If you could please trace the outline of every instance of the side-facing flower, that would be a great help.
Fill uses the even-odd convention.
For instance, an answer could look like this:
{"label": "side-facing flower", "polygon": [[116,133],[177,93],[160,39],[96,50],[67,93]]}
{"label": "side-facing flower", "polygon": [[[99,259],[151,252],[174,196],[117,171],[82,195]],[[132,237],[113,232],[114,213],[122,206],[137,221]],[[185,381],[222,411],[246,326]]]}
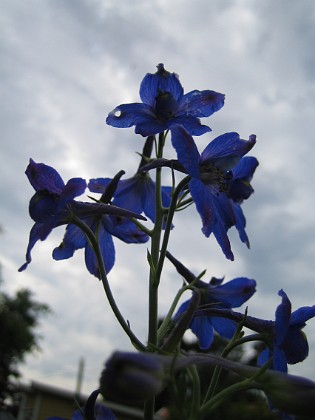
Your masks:
{"label": "side-facing flower", "polygon": [[[192,273],[181,263],[167,251],[167,256],[175,266],[177,270],[189,284],[193,282],[193,286],[200,291],[200,300],[199,307],[203,307],[208,306],[212,308],[223,309],[229,309],[240,306],[250,298],[256,292],[256,284],[255,280],[242,277],[234,279],[224,284],[222,279],[213,278],[207,283],[199,279]],[[236,330],[238,324],[233,320],[215,315],[193,317],[188,328],[198,337],[200,349],[207,349],[211,346],[214,336],[214,331],[226,338],[231,339]],[[175,319],[187,310],[190,300],[183,303],[179,308],[177,313]]]}
{"label": "side-facing flower", "polygon": [[291,303],[285,292],[281,289],[278,293],[282,300],[276,309],[274,321],[257,318],[247,315],[245,320],[243,314],[237,312],[211,307],[205,309],[201,309],[195,312],[195,317],[204,316],[217,316],[224,317],[232,321],[239,322],[243,321],[244,326],[257,333],[262,334],[266,347],[260,354],[258,358],[258,363],[261,367],[272,358],[271,368],[278,371],[287,372],[287,364],[295,364],[306,359],[308,355],[309,349],[307,338],[303,330],[308,320],[315,317],[315,305],[302,307],[292,312],[291,311]]}
{"label": "side-facing flower", "polygon": [[45,240],[50,233],[55,227],[66,223],[69,219],[69,206],[74,200],[74,198],[83,194],[86,188],[86,181],[81,178],[72,178],[65,184],[58,172],[50,166],[41,163],[37,163],[31,158],[25,173],[36,192],[30,200],[29,211],[31,217],[35,222],[31,230],[26,255],[26,263],[22,265],[19,271],[24,270],[31,261],[31,251],[35,244],[39,240]]}
{"label": "side-facing flower", "polygon": [[[112,205],[100,204],[90,204],[96,207],[94,212],[87,211],[85,215],[83,210],[80,213],[80,218],[91,230],[97,238],[99,245],[105,269],[108,274],[115,262],[115,248],[113,240],[114,236],[126,243],[144,243],[148,241],[148,236],[137,227],[128,217],[136,217],[140,218],[140,215],[124,210]],[[67,226],[62,243],[53,252],[53,259],[60,260],[71,258],[76,250],[85,248],[85,260],[86,266],[89,272],[98,278],[101,277],[99,266],[95,252],[86,236],[80,227],[70,222]],[[97,206],[105,207],[105,211],[96,213]],[[106,214],[106,210],[112,210],[111,214]],[[119,210],[123,210],[123,214],[119,215]],[[117,213],[115,215],[115,208]]]}
{"label": "side-facing flower", "polygon": [[233,132],[224,134],[212,140],[200,155],[199,151],[191,135],[182,126],[173,126],[172,131],[172,142],[177,152],[179,162],[183,165],[190,176],[189,189],[190,193],[202,220],[202,231],[207,238],[213,233],[226,257],[232,261],[234,258],[227,232],[230,227],[236,226],[241,240],[249,246],[249,242],[245,230],[245,218],[240,207],[243,200],[249,197],[253,190],[249,183],[258,164],[257,160],[253,157],[243,161],[243,156],[250,151],[256,142],[256,137],[252,134],[248,141],[241,139],[237,133]]}
{"label": "side-facing flower", "polygon": [[98,238],[103,257],[105,262],[105,266],[108,271],[112,268],[115,258],[115,252],[111,234],[128,243],[146,242],[148,237],[135,226],[129,219],[133,217],[145,220],[141,215],[110,205],[99,203],[78,202],[73,199],[82,194],[86,188],[86,181],[80,178],[72,178],[65,184],[57,171],[53,168],[42,163],[36,163],[31,159],[26,171],[27,176],[35,191],[30,201],[29,209],[30,215],[35,222],[31,230],[26,255],[26,262],[20,267],[19,271],[24,271],[31,261],[31,251],[38,240],[45,240],[55,227],[68,224],[64,242],[54,251],[52,256],[57,260],[71,257],[76,249],[86,246],[86,265],[91,273],[99,277],[99,271],[95,255],[84,234],[79,227],[72,223],[76,217],[87,224],[94,233],[98,233]]}
{"label": "side-facing flower", "polygon": [[[154,138],[153,136],[149,136],[146,141],[143,149],[141,162],[135,175],[130,178],[118,181],[112,202],[116,206],[127,209],[139,214],[143,213],[153,222],[155,222],[156,200],[156,184],[151,178],[149,172],[141,169],[142,167],[150,157]],[[88,188],[91,192],[103,194],[112,179],[108,178],[98,178],[89,180]],[[162,186],[161,191],[162,205],[166,208],[168,208],[171,200],[172,188],[167,186]]]}
{"label": "side-facing flower", "polygon": [[[287,372],[287,364],[295,364],[304,360],[308,356],[309,348],[307,339],[305,334],[302,330],[306,325],[306,321],[315,317],[315,305],[310,307],[302,307],[291,313],[291,302],[284,291],[280,290],[278,294],[283,299],[276,310],[275,317],[270,334],[270,340],[267,347],[259,356],[258,362],[261,366],[272,356],[272,369],[280,371]],[[256,331],[263,332],[258,321],[256,327]]]}
{"label": "side-facing flower", "polygon": [[[140,171],[130,178],[119,181],[113,201],[113,204],[119,207],[125,208],[139,214],[144,213],[153,222],[155,222],[155,199],[156,195],[155,188],[155,183],[147,172],[142,172]],[[95,179],[90,179],[88,186],[89,190],[94,193],[102,193],[111,180],[110,178],[99,178]],[[162,186],[162,205],[167,208],[170,205],[172,188],[166,186]]]}
{"label": "side-facing flower", "polygon": [[210,90],[199,91],[195,90],[185,94],[182,86],[177,75],[166,71],[163,64],[158,64],[156,74],[148,73],[144,78],[140,86],[140,97],[143,103],[122,104],[110,112],[106,120],[107,124],[120,128],[124,128],[135,126],[135,132],[144,136],[160,133],[166,130],[171,129],[173,124],[181,124],[187,131],[193,135],[201,135],[211,130],[210,128],[201,124],[199,118],[209,116],[220,109],[224,104],[224,95]]}

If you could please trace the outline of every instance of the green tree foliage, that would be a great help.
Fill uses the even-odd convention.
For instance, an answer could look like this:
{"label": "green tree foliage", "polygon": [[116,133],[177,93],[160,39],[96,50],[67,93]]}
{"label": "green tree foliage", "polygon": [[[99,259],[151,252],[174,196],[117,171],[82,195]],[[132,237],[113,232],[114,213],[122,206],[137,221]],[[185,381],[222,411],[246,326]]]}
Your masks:
{"label": "green tree foliage", "polygon": [[[14,392],[14,382],[20,375],[18,365],[24,361],[25,355],[39,349],[38,341],[40,337],[36,332],[39,322],[40,317],[50,312],[48,305],[35,301],[31,291],[27,289],[20,289],[13,296],[9,296],[6,292],[0,291],[0,410],[5,404],[5,400],[13,396]],[[0,288],[2,283],[0,279]]]}

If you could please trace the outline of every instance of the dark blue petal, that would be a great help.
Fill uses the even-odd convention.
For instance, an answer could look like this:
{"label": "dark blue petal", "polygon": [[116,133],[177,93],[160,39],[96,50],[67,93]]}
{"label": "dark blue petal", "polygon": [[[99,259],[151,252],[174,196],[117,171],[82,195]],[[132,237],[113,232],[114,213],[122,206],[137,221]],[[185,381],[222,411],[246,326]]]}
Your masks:
{"label": "dark blue petal", "polygon": [[109,114],[106,119],[106,123],[114,127],[121,128],[125,128],[133,126],[143,121],[147,121],[148,118],[152,118],[154,115],[151,110],[147,105],[140,103],[132,103],[130,104],[123,104],[117,107],[112,111]]}
{"label": "dark blue petal", "polygon": [[308,307],[302,307],[291,313],[290,326],[298,326],[301,328],[305,326],[305,322],[315,316],[315,304],[314,306]]}
{"label": "dark blue petal", "polygon": [[197,336],[199,343],[199,347],[203,350],[204,350],[208,349],[211,345],[213,341],[214,335],[213,327],[209,318],[209,317],[204,316],[200,316],[193,319],[191,323],[190,328],[195,335]]}
{"label": "dark blue petal", "polygon": [[249,249],[250,245],[248,237],[245,230],[246,222],[243,212],[239,204],[232,203],[233,210],[235,217],[235,222],[236,220],[235,226],[239,234],[240,240],[247,245]]}
{"label": "dark blue petal", "polygon": [[175,124],[180,125],[190,134],[194,136],[199,136],[211,131],[211,128],[205,125],[202,125],[199,119],[199,118],[193,116],[187,115],[180,115],[178,116],[177,116],[173,119],[167,122],[167,128],[169,129],[173,129],[173,125]]}
{"label": "dark blue petal", "polygon": [[143,118],[136,125],[135,132],[136,134],[140,134],[145,137],[156,134],[160,133],[168,129],[168,125],[167,122],[163,121],[159,121],[156,117],[157,116],[150,116],[150,115]]}
{"label": "dark blue petal", "polygon": [[161,63],[158,67],[158,71],[154,74],[148,73],[144,78],[140,86],[140,95],[142,102],[149,105],[154,108],[156,97],[161,93],[170,93],[176,101],[180,100],[183,94],[183,89],[178,77],[175,73],[171,73],[165,70],[163,65]]}
{"label": "dark blue petal", "polygon": [[88,187],[91,192],[103,194],[106,188],[111,181],[113,179],[109,178],[97,178],[95,179],[90,179],[89,184],[88,182]]}
{"label": "dark blue petal", "polygon": [[58,172],[50,166],[46,165],[42,163],[37,163],[32,159],[30,159],[30,162],[25,172],[31,184],[36,191],[42,190],[46,190],[52,193],[60,194],[64,186],[64,183]]}
{"label": "dark blue petal", "polygon": [[[148,174],[142,174],[140,173],[131,178],[119,182],[113,202],[116,206],[128,209],[137,213],[143,213],[154,222],[155,220],[155,184]],[[170,195],[168,187],[162,187],[162,197],[163,205],[169,206],[170,201]]]}
{"label": "dark blue petal", "polygon": [[285,292],[281,289],[278,294],[282,299],[281,304],[277,307],[275,315],[275,331],[276,337],[275,339],[277,344],[281,343],[286,334],[290,324],[291,312],[291,303],[287,296]]}
{"label": "dark blue petal", "polygon": [[278,347],[279,346],[274,346],[273,350],[272,351],[272,355],[273,359],[272,364],[273,369],[279,371],[283,372],[287,372],[288,368],[287,367],[287,363],[286,356],[283,350]]}
{"label": "dark blue petal", "polygon": [[270,349],[266,347],[259,355],[257,361],[258,366],[263,366],[267,363],[271,356]]}
{"label": "dark blue petal", "polygon": [[233,179],[245,179],[249,182],[250,182],[256,169],[258,165],[258,160],[254,157],[250,156],[246,156],[244,157],[243,157],[235,168],[233,168]]}
{"label": "dark blue petal", "polygon": [[228,182],[228,186],[227,195],[235,202],[240,204],[251,195],[254,191],[250,183],[253,176],[255,170],[258,165],[257,159],[253,157],[248,157],[243,157],[235,168],[233,168],[233,178]]}
{"label": "dark blue petal", "polygon": [[217,220],[215,212],[215,208],[213,202],[213,195],[211,192],[199,179],[193,178],[189,183],[189,189],[192,197],[194,201],[198,212],[202,220],[202,224],[203,226],[202,230],[205,236],[209,237],[212,232]]}
{"label": "dark blue petal", "polygon": [[185,129],[178,125],[172,127],[172,143],[177,153],[178,160],[185,168],[189,174],[193,177],[198,178],[200,173],[199,168],[200,155],[197,148],[193,138],[189,135]]}
{"label": "dark blue petal", "polygon": [[176,318],[187,310],[188,306],[189,306],[190,300],[186,300],[188,301],[183,302],[180,306],[175,316],[175,318]]}
{"label": "dark blue petal", "polygon": [[225,338],[230,339],[232,338],[237,328],[238,324],[235,322],[229,319],[218,317],[211,317],[211,322],[213,327],[217,333],[218,333]]}
{"label": "dark blue petal", "polygon": [[55,248],[53,251],[53,258],[56,260],[60,260],[67,259],[73,256],[75,251],[85,247],[87,243],[86,238],[84,234],[81,229],[76,226],[72,224],[69,224],[66,229],[66,232],[63,240],[59,247]]}
{"label": "dark blue petal", "polygon": [[29,241],[26,253],[26,263],[23,264],[19,269],[20,272],[26,269],[28,265],[31,261],[31,252],[34,246],[38,240],[42,240],[41,241],[45,240],[54,227],[48,223],[35,223],[32,228],[30,232],[29,239]]}
{"label": "dark blue petal", "polygon": [[[115,261],[115,250],[113,240],[111,234],[105,229],[103,225],[99,226],[98,238],[99,244],[106,272],[109,273],[114,265]],[[88,243],[85,248],[85,258],[86,266],[89,272],[98,278],[100,278],[99,266],[96,258],[95,253],[92,249]]]}
{"label": "dark blue petal", "polygon": [[231,245],[229,239],[227,235],[227,232],[225,227],[221,220],[219,220],[216,224],[213,229],[213,233],[215,237],[223,252],[227,259],[234,261],[234,255],[231,249]]}
{"label": "dark blue petal", "polygon": [[284,339],[281,345],[281,348],[285,353],[288,364],[295,364],[301,362],[307,358],[309,352],[309,348],[306,336],[302,330],[294,328],[290,328]]}
{"label": "dark blue petal", "polygon": [[149,237],[143,232],[138,228],[136,226],[133,222],[126,218],[118,218],[114,216],[103,217],[103,223],[104,227],[110,234],[115,236],[120,239],[126,243],[144,243],[148,241]]}
{"label": "dark blue petal", "polygon": [[208,145],[204,150],[201,155],[201,162],[211,162],[218,168],[225,171],[230,170],[239,162],[240,158],[246,154],[254,145],[256,141],[254,136],[250,137],[249,141],[241,140],[238,133],[232,132],[221,135],[213,140]]}
{"label": "dark blue petal", "polygon": [[206,297],[208,304],[215,301],[226,308],[232,308],[241,306],[245,302],[255,293],[256,283],[255,281],[247,278],[242,277],[240,278],[236,278],[230,281],[219,286],[207,288]]}
{"label": "dark blue petal", "polygon": [[47,222],[51,221],[53,217],[57,214],[59,206],[59,196],[41,191],[37,191],[33,196],[30,201],[29,206],[29,213],[32,219],[36,222]]}
{"label": "dark blue petal", "polygon": [[83,194],[85,190],[87,185],[85,180],[81,178],[71,178],[66,184],[62,191],[60,198],[62,203],[66,203]]}
{"label": "dark blue petal", "polygon": [[223,94],[208,90],[202,91],[194,90],[184,95],[180,103],[179,108],[179,112],[183,112],[191,115],[197,117],[208,117],[214,113],[222,108],[224,104],[224,96]]}

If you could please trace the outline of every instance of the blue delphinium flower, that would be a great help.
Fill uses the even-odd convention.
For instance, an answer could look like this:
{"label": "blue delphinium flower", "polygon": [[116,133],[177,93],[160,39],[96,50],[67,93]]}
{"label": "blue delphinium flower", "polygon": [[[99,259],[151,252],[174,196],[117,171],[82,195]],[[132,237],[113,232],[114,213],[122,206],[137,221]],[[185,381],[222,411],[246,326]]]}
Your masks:
{"label": "blue delphinium flower", "polygon": [[[142,172],[140,171],[130,178],[124,180],[120,180],[117,187],[113,201],[113,204],[119,207],[125,208],[139,214],[143,213],[151,220],[155,223],[155,183],[151,178],[148,172]],[[89,191],[96,193],[102,193],[111,180],[110,178],[99,178],[95,179],[91,179],[88,185]],[[162,205],[166,208],[170,206],[172,187],[162,186]]]}
{"label": "blue delphinium flower", "polygon": [[[200,306],[208,305],[212,308],[229,309],[241,306],[245,302],[256,292],[256,284],[255,280],[242,277],[234,279],[222,285],[223,279],[213,278],[207,283],[199,279],[192,273],[181,263],[167,251],[167,256],[175,266],[177,270],[189,284],[193,282],[194,287],[201,291]],[[233,320],[215,315],[211,316],[204,315],[193,318],[189,326],[191,330],[198,338],[200,348],[204,350],[210,347],[214,338],[214,331],[226,338],[231,339],[236,330],[238,324]],[[175,316],[175,319],[185,312],[191,300],[182,303]]]}
{"label": "blue delphinium flower", "polygon": [[[148,241],[148,236],[134,225],[127,217],[116,216],[115,214],[102,214],[89,214],[85,216],[81,214],[80,219],[91,229],[93,233],[97,235],[100,248],[106,272],[109,273],[115,262],[115,248],[113,240],[113,235],[126,243],[144,243]],[[74,224],[70,223],[67,227],[62,243],[53,251],[53,259],[60,260],[71,258],[76,250],[85,248],[85,261],[88,271],[95,276],[100,278],[99,267],[95,253],[82,230]],[[116,206],[107,206],[117,208]]]}
{"label": "blue delphinium flower", "polygon": [[57,226],[68,223],[69,215],[69,204],[73,202],[74,198],[83,194],[86,188],[86,181],[81,178],[73,178],[68,181],[66,185],[57,171],[50,166],[41,163],[37,163],[32,158],[25,172],[31,184],[36,191],[30,202],[29,207],[29,212],[31,217],[35,222],[31,230],[29,242],[26,255],[26,262],[18,271],[24,270],[31,261],[31,251],[35,244],[39,240],[45,240],[52,230]]}
{"label": "blue delphinium flower", "polygon": [[[258,361],[259,365],[266,363],[271,356],[272,358],[272,369],[280,371],[287,372],[287,364],[295,364],[304,360],[308,356],[309,348],[306,336],[302,330],[306,325],[306,321],[315,317],[315,305],[310,307],[302,307],[291,313],[291,302],[284,291],[280,290],[278,294],[282,299],[281,304],[277,307],[275,315],[275,320],[272,324],[271,328],[267,326],[266,330],[270,333],[271,340],[266,348],[259,356]],[[263,324],[256,320],[256,325],[251,322],[251,329],[256,327],[256,331],[264,332]]]}
{"label": "blue delphinium flower", "polygon": [[[119,207],[124,208],[139,214],[143,213],[153,222],[155,222],[156,184],[151,178],[149,172],[141,169],[151,155],[154,138],[153,136],[149,136],[146,141],[143,149],[141,162],[135,175],[130,178],[123,180],[119,180],[116,186],[112,203]],[[89,180],[88,188],[91,192],[103,194],[108,185],[113,180],[110,178],[98,178]],[[165,208],[169,207],[171,199],[172,188],[167,186],[161,186],[161,194],[162,204]]]}
{"label": "blue delphinium flower", "polygon": [[79,227],[71,223],[74,216],[87,223],[94,233],[98,232],[98,237],[106,268],[109,272],[115,261],[115,252],[112,237],[113,235],[128,243],[141,243],[147,241],[148,237],[135,226],[128,218],[133,217],[145,220],[142,216],[127,210],[101,203],[90,203],[74,201],[74,198],[82,194],[86,188],[86,181],[80,178],[72,178],[65,184],[57,171],[53,168],[42,163],[36,163],[31,159],[26,171],[26,175],[35,190],[35,194],[30,201],[29,209],[30,215],[35,222],[31,230],[26,255],[26,263],[21,266],[19,271],[24,271],[31,261],[31,251],[38,240],[45,240],[53,229],[58,226],[67,225],[65,239],[61,246],[53,251],[53,258],[58,260],[71,257],[76,249],[86,247],[86,265],[91,273],[99,277],[99,271],[94,252],[88,243],[84,234]]}
{"label": "blue delphinium flower", "polygon": [[189,189],[194,202],[202,220],[202,232],[208,237],[213,232],[226,257],[230,260],[234,259],[227,233],[229,227],[236,226],[239,232],[240,239],[249,246],[249,242],[245,230],[245,219],[240,206],[241,202],[253,192],[249,182],[258,163],[256,159],[252,157],[242,162],[242,157],[255,145],[256,137],[252,134],[248,141],[242,140],[237,133],[233,132],[224,134],[212,140],[200,155],[192,136],[181,126],[173,126],[172,131],[172,142],[177,152],[178,160],[185,168],[190,176]]}
{"label": "blue delphinium flower", "polygon": [[262,367],[272,356],[272,361],[271,368],[278,371],[287,372],[287,364],[295,364],[306,359],[308,355],[309,349],[307,338],[305,334],[302,330],[306,325],[306,321],[315,317],[315,305],[302,307],[291,313],[291,303],[285,292],[281,289],[278,293],[282,300],[278,306],[275,313],[275,320],[265,320],[247,315],[245,319],[243,314],[237,312],[226,310],[222,310],[211,307],[205,309],[201,309],[195,312],[196,319],[200,316],[215,316],[224,317],[235,322],[244,322],[244,326],[263,335],[265,339],[266,348],[259,354],[258,363]]}
{"label": "blue delphinium flower", "polygon": [[224,95],[210,90],[199,91],[195,90],[185,94],[182,86],[177,75],[166,71],[163,64],[158,64],[156,74],[148,73],[144,78],[140,87],[140,97],[143,103],[138,103],[122,104],[110,112],[106,120],[107,124],[120,128],[135,126],[135,132],[143,136],[147,136],[159,133],[172,128],[172,124],[181,124],[191,135],[201,135],[212,130],[208,127],[200,124],[200,118],[209,116],[220,109],[224,104]]}

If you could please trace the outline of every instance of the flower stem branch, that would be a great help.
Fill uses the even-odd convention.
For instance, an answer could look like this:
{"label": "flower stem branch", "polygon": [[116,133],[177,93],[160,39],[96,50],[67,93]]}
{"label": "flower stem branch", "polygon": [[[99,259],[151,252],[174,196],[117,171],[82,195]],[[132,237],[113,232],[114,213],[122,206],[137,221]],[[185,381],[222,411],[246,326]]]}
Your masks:
{"label": "flower stem branch", "polygon": [[90,227],[79,218],[73,214],[72,222],[82,230],[95,253],[98,262],[100,278],[102,282],[104,290],[111,308],[115,316],[119,323],[130,339],[132,343],[138,350],[144,351],[147,349],[144,345],[137,337],[130,328],[129,324],[125,320],[120,311],[116,303],[111,290],[108,280],[104,264],[98,241],[96,237]]}

